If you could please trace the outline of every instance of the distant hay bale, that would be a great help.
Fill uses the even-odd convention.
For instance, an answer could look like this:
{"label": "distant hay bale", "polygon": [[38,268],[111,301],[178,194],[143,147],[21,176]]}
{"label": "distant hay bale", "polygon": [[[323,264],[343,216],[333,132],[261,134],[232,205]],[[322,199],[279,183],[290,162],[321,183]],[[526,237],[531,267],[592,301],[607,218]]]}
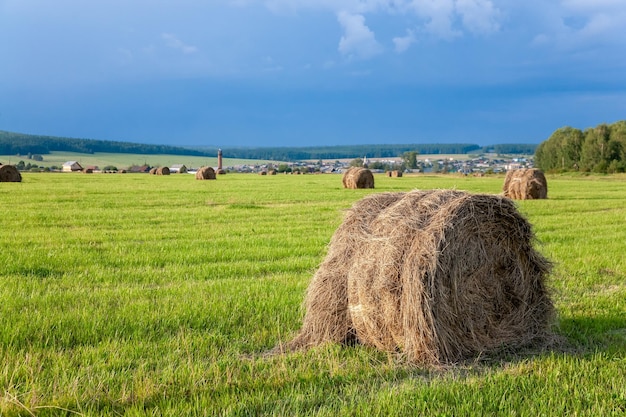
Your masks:
{"label": "distant hay bale", "polygon": [[4,165],[0,164],[0,182],[21,182],[22,178],[21,174],[15,166],[11,165]]}
{"label": "distant hay bale", "polygon": [[537,169],[531,168],[524,168],[520,169],[507,171],[503,186],[503,196],[516,200],[539,199],[546,199],[548,190],[547,181],[543,172]]}
{"label": "distant hay bale", "polygon": [[86,168],[82,170],[83,173],[88,174],[92,174],[94,172],[92,168]]}
{"label": "distant hay bale", "polygon": [[150,175],[157,175],[157,172],[158,168],[156,167],[154,167],[150,169],[149,172]]}
{"label": "distant hay bale", "polygon": [[403,176],[402,171],[394,170],[392,171],[390,176],[398,178]]}
{"label": "distant hay bale", "polygon": [[277,171],[275,170],[269,170],[267,174],[270,175],[277,175]]}
{"label": "distant hay bale", "polygon": [[162,167],[159,167],[156,172],[156,175],[170,175],[170,169],[166,166]]}
{"label": "distant hay bale", "polygon": [[263,171],[265,170],[261,171],[258,173],[258,174],[262,176],[263,176],[267,175],[267,171]]}
{"label": "distant hay bale", "polygon": [[305,301],[306,312],[302,327],[296,337],[284,346],[276,346],[275,352],[304,349],[328,342],[342,343],[354,341],[389,352],[398,352],[409,362],[419,364],[451,363],[504,348],[517,348],[549,340],[554,311],[545,283],[552,264],[533,248],[534,238],[530,224],[517,210],[511,200],[496,195],[473,195],[461,191],[435,190],[375,194],[365,197],[351,208],[330,242],[327,255],[309,285]]}
{"label": "distant hay bale", "polygon": [[196,172],[195,176],[196,180],[214,180],[216,179],[216,175],[215,170],[211,167],[203,167],[199,169]]}
{"label": "distant hay bale", "polygon": [[344,172],[342,179],[343,187],[350,189],[361,189],[374,188],[374,178],[372,172],[368,169],[360,167],[352,167]]}
{"label": "distant hay bale", "polygon": [[215,171],[217,175],[224,175],[226,174],[226,170],[225,170],[221,168],[220,168]]}
{"label": "distant hay bale", "polygon": [[118,171],[118,173],[123,174],[127,173],[128,172],[124,169],[122,169]]}

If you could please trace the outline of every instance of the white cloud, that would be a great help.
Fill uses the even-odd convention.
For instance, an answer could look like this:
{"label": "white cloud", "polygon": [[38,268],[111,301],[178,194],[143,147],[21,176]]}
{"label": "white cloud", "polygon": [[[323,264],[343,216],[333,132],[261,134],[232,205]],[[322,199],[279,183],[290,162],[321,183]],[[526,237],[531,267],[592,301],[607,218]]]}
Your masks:
{"label": "white cloud", "polygon": [[374,33],[365,25],[365,19],[363,15],[350,13],[342,11],[338,13],[337,18],[344,30],[344,34],[341,38],[339,44],[339,50],[344,56],[361,58],[365,59],[370,58],[382,52],[382,46],[376,41]]}
{"label": "white cloud", "polygon": [[485,0],[456,0],[456,11],[461,17],[463,24],[463,26],[473,33],[489,33],[496,32],[500,27],[498,19],[500,13],[498,9],[496,9],[491,1]]}
{"label": "white cloud", "polygon": [[446,39],[451,39],[460,36],[461,32],[452,28],[454,13],[454,0],[410,0],[406,7],[424,21],[424,30],[429,34]]}
{"label": "white cloud", "polygon": [[198,48],[194,46],[188,45],[176,37],[176,35],[168,33],[162,33],[161,36],[164,41],[168,47],[179,50],[185,54],[191,54],[197,52]]}
{"label": "white cloud", "polygon": [[391,40],[394,42],[396,52],[401,53],[405,52],[411,45],[417,41],[414,32],[411,30],[407,30],[407,35],[403,37],[395,37]]}

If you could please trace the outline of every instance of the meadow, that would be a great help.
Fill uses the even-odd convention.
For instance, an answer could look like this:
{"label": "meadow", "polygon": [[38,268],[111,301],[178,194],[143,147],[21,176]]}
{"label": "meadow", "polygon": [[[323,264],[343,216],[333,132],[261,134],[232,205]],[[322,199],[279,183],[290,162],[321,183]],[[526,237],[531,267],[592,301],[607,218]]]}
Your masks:
{"label": "meadow", "polygon": [[273,356],[263,354],[296,333],[303,317],[302,303],[309,281],[326,253],[326,246],[342,219],[343,211],[368,193],[443,188],[498,194],[504,177],[414,176],[393,179],[377,174],[375,190],[343,190],[340,175],[263,176],[248,174],[229,174],[212,181],[196,181],[192,175],[151,176],[143,174],[51,174],[26,172],[21,183],[0,183],[2,249],[0,260],[0,416],[251,416],[255,415],[296,416],[416,416],[506,415],[511,416],[626,416],[626,176],[548,175],[549,199],[517,202],[518,208],[533,223],[540,251],[555,263],[549,282],[559,317],[554,329],[561,341],[548,349],[513,352],[435,368],[417,368],[369,347],[326,345],[309,351]]}

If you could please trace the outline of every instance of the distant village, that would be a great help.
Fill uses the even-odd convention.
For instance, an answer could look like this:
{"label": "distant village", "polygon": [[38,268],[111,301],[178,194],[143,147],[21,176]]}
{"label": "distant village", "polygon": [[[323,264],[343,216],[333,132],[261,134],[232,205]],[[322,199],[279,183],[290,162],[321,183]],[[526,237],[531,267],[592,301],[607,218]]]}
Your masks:
{"label": "distant village", "polygon": [[389,171],[400,170],[405,173],[457,173],[467,175],[500,173],[521,168],[530,168],[534,166],[532,157],[506,157],[495,155],[480,156],[473,158],[457,159],[453,157],[439,158],[435,155],[423,155],[417,161],[415,168],[406,168],[400,158],[391,159],[385,158],[372,159],[365,157],[351,160],[319,161],[315,162],[305,161],[287,163],[249,165],[238,165],[226,168],[227,171],[245,173],[254,173],[275,171],[277,173],[341,173],[351,166],[363,166],[368,168],[374,173],[383,173]]}
{"label": "distant village", "polygon": [[[454,173],[466,175],[474,175],[495,174],[521,168],[533,168],[533,157],[507,156],[488,153],[472,157],[464,155],[456,160],[453,154],[444,157],[439,155],[419,155],[412,167],[408,167],[405,161],[400,158],[370,158],[366,156],[362,158],[328,161],[330,160],[283,162],[256,164],[242,164],[222,167],[222,158],[220,157],[216,169],[222,169],[226,172],[238,173],[283,174],[341,173],[351,166],[361,166],[369,168],[373,173],[383,173],[389,171],[400,171],[406,173]],[[89,165],[83,166],[77,161],[67,161],[60,167],[55,166],[46,168],[21,161],[17,165],[18,170],[43,171],[80,172],[93,173],[97,172],[148,173],[156,167],[148,165],[134,165],[124,168],[112,166],[101,167]],[[200,167],[187,166],[181,163],[168,166],[170,174],[183,173],[194,174]]]}

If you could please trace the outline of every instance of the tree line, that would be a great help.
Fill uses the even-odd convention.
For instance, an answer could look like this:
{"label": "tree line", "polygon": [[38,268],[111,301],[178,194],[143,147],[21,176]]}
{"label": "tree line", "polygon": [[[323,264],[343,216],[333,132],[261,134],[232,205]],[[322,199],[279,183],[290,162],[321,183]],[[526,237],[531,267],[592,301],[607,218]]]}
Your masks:
{"label": "tree line", "polygon": [[29,154],[44,155],[54,151],[92,154],[97,152],[108,153],[141,154],[164,154],[198,156],[215,156],[216,152],[205,151],[174,146],[142,144],[127,142],[69,138],[23,134],[19,133],[0,131],[0,155],[25,155]]}
{"label": "tree line", "polygon": [[[502,154],[533,154],[537,145],[529,144],[505,144],[482,147],[477,144],[456,144],[396,144],[323,146],[313,147],[244,147],[222,148],[224,156],[229,158],[286,161],[345,159],[360,157],[375,158],[397,158],[409,152],[425,155],[481,153],[491,151]],[[162,154],[216,157],[218,148],[214,147],[197,147],[193,148],[88,139],[80,139],[26,134],[0,131],[0,155],[44,155],[54,151],[92,154],[97,152],[108,153],[149,154]]]}
{"label": "tree line", "polygon": [[626,121],[619,121],[612,124],[601,124],[595,127],[582,130],[570,127],[564,127],[557,130],[545,141],[538,146],[535,153],[535,165],[545,171],[574,171],[606,173],[626,172]]}
{"label": "tree line", "polygon": [[315,160],[342,159],[359,157],[376,158],[395,158],[409,151],[415,151],[421,154],[464,154],[479,151],[481,147],[474,144],[391,144],[389,145],[351,145],[308,147],[285,147],[241,148],[223,149],[225,155],[227,152],[229,157],[243,159],[282,160],[290,161],[303,160]]}

